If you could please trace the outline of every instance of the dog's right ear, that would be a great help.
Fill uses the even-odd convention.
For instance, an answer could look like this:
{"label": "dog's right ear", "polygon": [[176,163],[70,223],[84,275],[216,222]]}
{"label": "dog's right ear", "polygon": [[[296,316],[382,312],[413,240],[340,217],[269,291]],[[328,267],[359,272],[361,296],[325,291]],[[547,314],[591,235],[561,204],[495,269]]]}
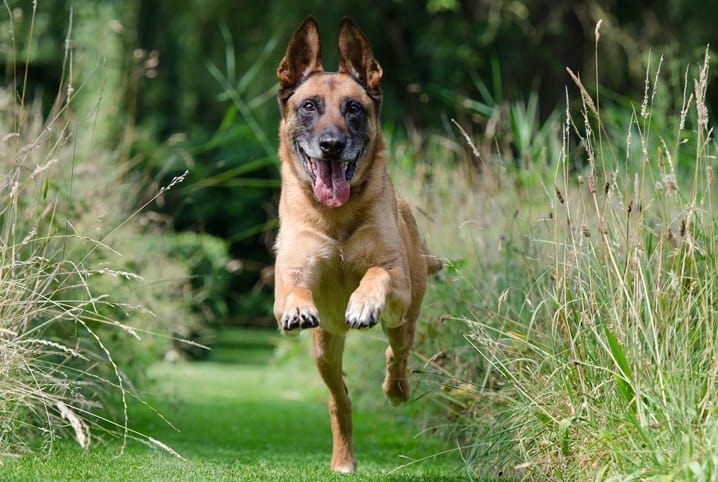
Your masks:
{"label": "dog's right ear", "polygon": [[284,57],[280,63],[277,72],[280,82],[279,99],[283,107],[296,87],[311,74],[317,72],[322,72],[320,41],[318,26],[315,20],[309,15],[294,33],[289,43]]}
{"label": "dog's right ear", "polygon": [[364,87],[369,95],[380,103],[381,99],[381,90],[379,86],[382,75],[382,68],[374,56],[368,40],[353,20],[345,16],[341,22],[338,39],[339,63],[339,72],[347,73]]}

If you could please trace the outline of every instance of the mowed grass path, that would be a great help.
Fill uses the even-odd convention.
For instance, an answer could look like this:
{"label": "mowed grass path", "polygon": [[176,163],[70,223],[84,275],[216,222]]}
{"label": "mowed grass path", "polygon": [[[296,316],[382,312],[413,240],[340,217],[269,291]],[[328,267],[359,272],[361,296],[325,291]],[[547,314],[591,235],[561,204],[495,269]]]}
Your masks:
{"label": "mowed grass path", "polygon": [[[146,398],[180,430],[175,431],[154,414],[138,405],[133,405],[131,416],[133,428],[166,444],[183,456],[183,461],[160,450],[132,440],[120,456],[121,441],[113,439],[84,451],[73,441],[56,441],[51,456],[27,457],[0,466],[0,480],[160,480],[306,481],[337,480],[346,481],[385,480],[410,481],[467,480],[459,454],[438,439],[416,434],[417,428],[407,422],[416,406],[393,408],[385,401],[379,410],[354,410],[354,438],[359,467],[356,475],[334,474],[328,469],[331,452],[331,438],[325,393],[315,370],[308,370],[305,363],[276,365],[257,362],[256,352],[246,354],[255,363],[198,362],[194,363],[158,364],[149,373],[156,383]],[[376,396],[382,396],[379,379]],[[443,455],[431,456],[449,450]]]}

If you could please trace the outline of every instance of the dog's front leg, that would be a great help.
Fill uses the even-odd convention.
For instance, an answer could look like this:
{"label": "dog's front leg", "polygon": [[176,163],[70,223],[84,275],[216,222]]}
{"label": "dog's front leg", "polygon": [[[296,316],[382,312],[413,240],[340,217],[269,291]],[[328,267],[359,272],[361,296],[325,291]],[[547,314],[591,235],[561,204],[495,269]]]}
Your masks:
{"label": "dog's front leg", "polygon": [[280,329],[283,333],[288,334],[296,329],[313,328],[319,325],[319,314],[314,302],[312,290],[316,287],[322,264],[318,256],[307,256],[302,252],[284,250],[279,245],[275,267],[275,293],[274,314]]}
{"label": "dog's front leg", "polygon": [[388,269],[380,266],[369,267],[362,278],[358,287],[352,294],[348,303],[345,316],[346,322],[350,327],[361,329],[371,327],[378,323],[384,311],[389,311],[385,317],[385,325],[392,326],[397,326],[403,323],[403,319],[411,300],[410,286],[401,268],[397,267]]}
{"label": "dog's front leg", "polygon": [[329,390],[329,408],[333,441],[331,469],[340,472],[355,472],[356,466],[352,444],[352,422],[351,403],[342,373],[342,363],[345,335],[330,333],[320,327],[312,332],[315,362],[320,373]]}

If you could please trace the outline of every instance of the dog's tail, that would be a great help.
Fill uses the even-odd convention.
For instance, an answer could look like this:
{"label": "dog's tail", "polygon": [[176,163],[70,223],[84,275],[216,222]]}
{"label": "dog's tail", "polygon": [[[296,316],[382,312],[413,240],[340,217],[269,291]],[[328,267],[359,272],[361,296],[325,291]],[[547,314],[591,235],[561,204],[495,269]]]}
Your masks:
{"label": "dog's tail", "polygon": [[441,270],[443,266],[443,263],[441,259],[430,254],[427,245],[426,240],[418,226],[410,208],[407,202],[399,197],[397,197],[399,210],[402,217],[410,229],[416,241],[420,243],[425,258],[427,263],[427,274],[431,275],[435,274]]}
{"label": "dog's tail", "polygon": [[[425,255],[427,263],[427,274],[431,276],[439,272],[443,268],[443,264],[442,260],[438,257],[428,254]],[[426,253],[426,246],[424,244],[424,249]]]}
{"label": "dog's tail", "polygon": [[421,245],[427,265],[427,274],[431,276],[439,272],[443,267],[443,263],[442,259],[434,255],[430,254],[427,244],[426,239],[423,234],[424,233],[419,232]]}

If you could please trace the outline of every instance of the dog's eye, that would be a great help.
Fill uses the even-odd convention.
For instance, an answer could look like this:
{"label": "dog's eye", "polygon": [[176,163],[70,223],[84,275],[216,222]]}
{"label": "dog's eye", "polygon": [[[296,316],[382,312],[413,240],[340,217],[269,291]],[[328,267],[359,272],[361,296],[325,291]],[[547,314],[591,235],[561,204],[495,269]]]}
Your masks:
{"label": "dog's eye", "polygon": [[350,102],[347,106],[347,113],[351,115],[357,115],[361,114],[363,110],[362,106],[355,102]]}
{"label": "dog's eye", "polygon": [[316,106],[314,102],[312,101],[305,101],[302,105],[302,109],[306,112],[312,112],[316,110]]}

